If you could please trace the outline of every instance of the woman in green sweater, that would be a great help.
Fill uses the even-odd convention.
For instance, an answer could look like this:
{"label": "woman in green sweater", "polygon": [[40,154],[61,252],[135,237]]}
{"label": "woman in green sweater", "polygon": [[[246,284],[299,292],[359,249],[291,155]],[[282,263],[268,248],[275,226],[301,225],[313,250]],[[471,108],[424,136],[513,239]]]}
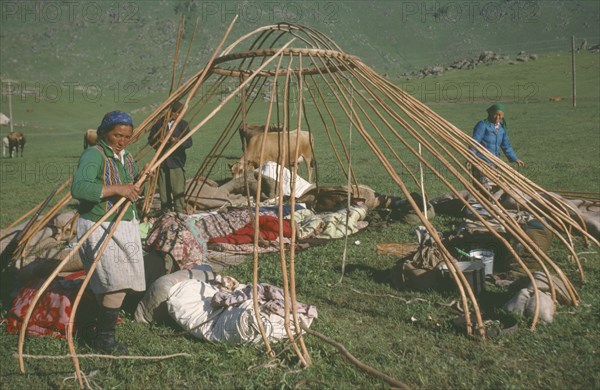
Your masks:
{"label": "woman in green sweater", "polygon": [[[72,196],[80,201],[78,208],[80,217],[76,226],[79,239],[123,196],[132,202],[128,207],[112,238],[106,248],[90,280],[89,287],[97,297],[100,308],[97,316],[95,348],[107,353],[127,354],[127,347],[115,340],[115,328],[117,317],[128,290],[145,291],[145,282],[142,246],[139,231],[137,213],[134,203],[139,197],[141,190],[134,185],[134,179],[137,174],[136,164],[131,154],[125,150],[133,133],[133,125],[131,117],[125,112],[115,111],[106,114],[97,130],[99,141],[97,145],[86,149],[80,158],[71,189]],[[80,249],[80,255],[86,270],[89,270],[115,219],[121,208],[104,221],[83,244]]]}

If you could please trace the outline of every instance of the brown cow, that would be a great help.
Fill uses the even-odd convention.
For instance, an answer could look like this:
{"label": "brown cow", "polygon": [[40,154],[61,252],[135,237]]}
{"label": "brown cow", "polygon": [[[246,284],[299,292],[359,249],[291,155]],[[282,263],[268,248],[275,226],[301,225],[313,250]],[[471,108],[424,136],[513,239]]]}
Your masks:
{"label": "brown cow", "polygon": [[15,151],[15,157],[17,157],[19,153],[19,148],[21,157],[23,157],[23,151],[26,140],[22,132],[12,132],[7,135],[9,146],[9,157],[12,158],[13,156],[13,151]]}
{"label": "brown cow", "polygon": [[[297,142],[299,144],[298,161],[304,160],[308,171],[308,181],[311,181],[312,174],[311,169],[314,160],[313,149],[313,141],[308,131],[288,131],[258,134],[250,138],[245,155],[247,162],[246,172],[259,167],[261,149],[264,137],[266,136],[263,160],[265,162],[270,161],[279,162],[282,157],[285,165],[289,165],[294,163],[292,156],[295,154]],[[244,156],[242,156],[239,161],[230,166],[231,171],[234,179],[244,175]],[[288,146],[291,152],[288,155]]]}
{"label": "brown cow", "polygon": [[84,137],[83,146],[86,150],[89,146],[93,146],[97,144],[97,133],[96,129],[89,129],[84,133]]}
{"label": "brown cow", "polygon": [[[265,125],[248,125],[245,127],[241,126],[238,130],[242,146],[242,152],[244,149],[244,145],[248,145],[251,138],[256,135],[264,133]],[[271,125],[267,128],[267,132],[280,132],[284,129],[281,127],[276,127]]]}

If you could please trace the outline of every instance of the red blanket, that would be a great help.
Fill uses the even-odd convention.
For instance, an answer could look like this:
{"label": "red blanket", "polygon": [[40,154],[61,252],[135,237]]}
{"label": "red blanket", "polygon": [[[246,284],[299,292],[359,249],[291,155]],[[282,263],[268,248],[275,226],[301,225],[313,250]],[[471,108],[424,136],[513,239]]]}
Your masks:
{"label": "red blanket", "polygon": [[[66,329],[71,313],[73,302],[81,284],[81,280],[54,280],[49,286],[38,302],[31,316],[27,330],[27,335],[41,336],[48,335],[58,338],[64,338]],[[7,323],[6,332],[15,334],[19,332],[24,318],[32,300],[43,283],[42,278],[30,282],[20,289],[17,297],[13,300],[13,304],[7,315]],[[89,313],[77,315],[77,322],[89,320]],[[94,302],[89,302],[85,299],[89,298],[84,295],[81,306],[93,306]]]}
{"label": "red blanket", "polygon": [[[215,237],[210,239],[208,243],[219,243],[242,244],[249,244],[254,242],[254,236],[255,232],[251,222],[232,233],[222,237]],[[279,236],[279,222],[278,218],[271,216],[261,216],[259,218],[259,230],[261,239],[267,241],[275,241]],[[282,220],[284,237],[291,237],[291,224],[289,220]]]}

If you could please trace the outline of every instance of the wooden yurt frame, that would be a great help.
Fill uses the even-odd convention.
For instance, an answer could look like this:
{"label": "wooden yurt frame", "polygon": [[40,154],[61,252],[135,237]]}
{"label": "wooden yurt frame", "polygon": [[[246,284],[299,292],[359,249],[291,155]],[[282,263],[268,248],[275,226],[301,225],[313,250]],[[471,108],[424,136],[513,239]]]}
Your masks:
{"label": "wooden yurt frame", "polygon": [[[407,200],[433,239],[458,288],[469,335],[475,330],[485,338],[483,320],[475,294],[451,253],[445,248],[435,227],[410,195],[409,189],[395,165],[399,164],[415,185],[420,188],[423,169],[437,178],[510,253],[528,276],[533,286],[538,287],[533,274],[510,243],[458,193],[464,189],[533,257],[548,278],[552,298],[556,301],[556,289],[552,276],[559,278],[565,286],[570,302],[575,305],[580,301],[572,283],[557,264],[526,233],[511,215],[474,177],[464,162],[471,164],[489,177],[507,194],[513,197],[521,210],[529,212],[557,237],[577,264],[582,280],[583,271],[574,247],[573,233],[581,235],[589,242],[600,245],[586,230],[584,222],[576,209],[541,187],[486,150],[463,131],[454,126],[415,98],[378,74],[356,57],[347,54],[327,36],[311,28],[296,24],[282,23],[261,27],[241,37],[225,48],[221,49],[233,26],[234,19],[205,67],[174,90],[166,100],[134,130],[132,142],[142,139],[158,119],[168,113],[173,101],[185,102],[176,124],[185,116],[192,123],[209,102],[217,106],[189,129],[188,133],[173,146],[166,142],[173,130],[164,132],[157,144],[158,148],[136,184],[142,185],[153,171],[187,139],[201,130],[235,96],[241,97],[240,103],[219,138],[202,163],[186,193],[187,198],[205,183],[202,178],[209,177],[238,128],[247,123],[247,114],[260,94],[268,89],[269,107],[264,115],[265,134],[276,110],[282,105],[284,132],[294,128],[314,132],[317,127],[326,133],[343,176],[356,185],[360,182],[352,166],[350,149],[344,141],[349,128],[368,145],[379,162]],[[307,367],[311,361],[302,336],[301,324],[296,311],[295,254],[295,227],[293,223],[290,250],[280,247],[283,289],[285,294],[285,324],[289,339],[301,363]],[[19,338],[18,352],[20,369],[24,372],[23,348],[27,326],[36,303],[52,281],[91,233],[111,215],[118,213],[109,236],[110,238],[130,202],[123,197],[81,238],[38,291],[23,322]],[[28,240],[70,202],[71,196],[67,192],[46,214],[40,215],[46,200],[11,226],[37,213],[38,217],[30,223],[12,249],[11,255],[25,256]],[[108,241],[106,239],[75,300],[67,333],[68,344],[81,387],[83,383],[73,340],[73,326],[78,305],[91,275]],[[253,285],[255,314],[260,317],[257,298],[259,230],[255,228]],[[232,78],[239,84],[218,103],[216,91],[224,81]],[[320,123],[308,125],[304,115],[307,101],[313,102]],[[413,172],[405,161],[407,156],[418,160],[421,172]],[[267,353],[272,351],[259,318],[258,322]],[[495,169],[484,162],[470,150],[476,150],[495,164]],[[260,199],[262,176],[259,169],[255,199]],[[297,82],[297,96],[290,100],[290,83]],[[69,180],[54,191],[53,197],[68,189]],[[531,330],[539,322],[539,309],[536,305]],[[255,202],[254,225],[258,226],[259,202]],[[295,198],[291,196],[291,220],[294,221]],[[296,122],[291,126],[291,109],[297,110]],[[294,178],[299,170],[296,162],[290,167]],[[333,110],[343,113],[343,122],[334,117]],[[279,197],[279,212],[283,206],[283,198]],[[292,180],[291,187],[294,194],[296,181]],[[540,298],[535,287],[536,304]],[[149,147],[140,153],[148,153]]]}

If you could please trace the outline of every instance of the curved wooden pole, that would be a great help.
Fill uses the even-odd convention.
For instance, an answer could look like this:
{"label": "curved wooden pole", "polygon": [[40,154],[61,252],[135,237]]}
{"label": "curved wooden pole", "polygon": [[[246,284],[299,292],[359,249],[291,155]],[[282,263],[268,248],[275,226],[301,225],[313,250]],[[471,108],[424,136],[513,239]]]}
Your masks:
{"label": "curved wooden pole", "polygon": [[23,259],[27,254],[27,247],[29,243],[35,234],[39,232],[43,227],[47,225],[50,220],[55,216],[57,212],[63,208],[72,198],[70,194],[67,194],[57,202],[47,214],[37,219],[26,234],[21,239],[19,245],[21,249],[21,253],[20,258]]}
{"label": "curved wooden pole", "polygon": [[186,66],[188,63],[189,57],[194,40],[199,27],[199,23],[200,17],[197,17],[196,20],[195,26],[192,32],[192,33],[186,54],[186,56],[183,62],[182,68],[180,72],[178,80],[176,84],[178,88],[181,84],[182,79],[185,71]]}
{"label": "curved wooden pole", "polygon": [[[472,333],[470,315],[468,308],[467,295],[472,303],[477,320],[478,328],[481,336],[485,338],[485,331],[479,308],[473,292],[466,279],[456,264],[453,263],[453,259],[451,255],[445,248],[441,242],[434,227],[427,221],[410,195],[408,190],[387,159],[381,152],[363,126],[357,115],[351,115],[346,108],[350,105],[347,96],[343,93],[343,89],[334,75],[330,74],[329,75],[336,85],[334,89],[325,76],[322,76],[334,96],[335,96],[346,116],[350,121],[354,121],[355,126],[363,138],[369,145],[392,179],[399,187],[411,205],[417,215],[429,232],[433,232],[432,238],[440,248],[443,258],[453,278],[456,282],[465,310],[465,315],[468,333]],[[339,91],[344,100],[343,102],[336,91]]]}
{"label": "curved wooden pole", "polygon": [[65,258],[59,263],[55,269],[38,290],[36,294],[33,298],[25,315],[23,321],[19,334],[18,351],[18,357],[20,372],[25,373],[23,354],[24,341],[27,327],[29,323],[32,313],[41,296],[43,295],[50,284],[64,267],[71,259],[76,252],[81,246],[101,224],[109,218],[124,202],[126,198],[121,198],[112,208],[108,210],[106,214],[97,222],[83,235]]}
{"label": "curved wooden pole", "polygon": [[[498,238],[502,239],[501,241],[504,242],[509,251],[511,251],[521,266],[524,267],[524,263],[522,263],[521,259],[517,256],[516,255],[508,243],[500,237],[495,231],[491,230],[489,231]],[[441,175],[434,170],[433,171],[443,182],[444,180],[445,183],[452,191],[456,191],[447,182],[446,184],[445,179],[441,177]],[[528,269],[526,271],[532,282],[533,285],[536,286],[536,283],[534,279],[532,274],[530,273]],[[536,259],[541,262],[540,263],[545,272],[549,275],[547,269],[540,259],[536,257]],[[534,321],[532,326],[532,330],[535,326],[537,318],[537,306],[536,308],[536,313],[534,316]],[[413,154],[417,155],[417,153],[413,150],[408,145],[404,140],[403,142],[413,153]],[[531,250],[525,242],[525,247],[529,250],[535,255],[535,254],[532,249]],[[485,203],[488,199],[483,199],[482,201],[485,207],[489,205]],[[483,221],[484,225],[488,227],[489,230],[490,228],[485,221]],[[445,166],[446,166],[450,167],[446,161],[444,161]],[[470,205],[466,204],[467,207],[471,208]],[[517,236],[519,234],[517,233],[512,233]],[[520,230],[517,226],[516,230],[518,231]],[[507,228],[510,233],[510,229],[508,226]],[[479,217],[477,213],[473,214]],[[418,138],[418,135],[414,135],[414,136]],[[468,186],[466,187],[469,188],[467,183],[464,184]],[[493,211],[493,207],[489,207],[492,209]],[[393,131],[393,129],[389,128]],[[400,139],[399,135],[397,135]],[[536,295],[537,297],[537,293],[536,291]],[[478,194],[477,192],[474,193]],[[461,179],[460,176],[459,179]]]}
{"label": "curved wooden pole", "polygon": [[[558,274],[560,275],[564,282],[571,291],[573,297],[575,297],[573,302],[575,305],[578,299],[576,296],[577,295],[572,286],[568,280],[557,266],[553,264],[549,258],[536,246],[534,246],[538,249],[542,256],[545,256],[548,262],[550,262],[552,266],[556,269]],[[535,254],[533,250],[529,248],[528,244],[522,242],[525,247],[536,257],[536,260],[541,261]],[[439,143],[436,137],[431,137],[438,145],[440,147],[444,150],[443,146]],[[494,211],[493,207],[489,207],[485,205],[486,208],[489,208],[489,212],[495,215],[495,211]],[[548,271],[542,263],[542,267],[546,273]],[[412,128],[410,126],[402,125],[409,130]],[[452,154],[447,154],[452,158],[457,162],[453,157]],[[479,184],[480,190],[484,188]],[[510,193],[509,189],[503,188],[508,192]],[[508,213],[503,209],[502,207],[503,213]],[[552,290],[552,282],[550,282],[551,288]],[[527,237],[525,240],[530,242]],[[425,127],[421,129],[426,130]],[[469,190],[473,192],[472,188]],[[515,233],[516,237],[519,235]],[[459,163],[458,166],[462,167]],[[517,230],[520,231],[519,227]],[[525,237],[524,233],[522,236]],[[549,273],[548,276],[550,278]],[[471,176],[470,174],[467,175]],[[447,162],[444,163],[447,164]]]}
{"label": "curved wooden pole", "polygon": [[[40,288],[31,303],[28,311],[25,316],[20,335],[18,349],[20,371],[24,374],[23,348],[26,329],[32,313],[40,297],[69,260],[70,260],[75,252],[102,222],[115,212],[116,208],[124,202],[125,198],[122,198],[81,238],[69,254],[59,264],[55,270]],[[143,183],[146,179],[146,173],[151,172],[158,168],[163,161],[171,154],[201,126],[199,125],[194,130],[189,132],[183,140],[168,149],[162,157],[158,160],[158,156],[166,144],[161,144],[157,153],[148,165],[148,167],[142,174],[139,183]],[[208,65],[202,72],[199,77],[194,76],[194,83],[192,86],[194,92],[202,81],[209,68]],[[202,125],[218,111],[223,106],[221,105],[214,110],[211,114],[201,125]],[[230,25],[228,31],[223,38],[221,44],[225,39],[233,24],[237,18],[237,15]],[[190,95],[183,108],[183,113],[186,110],[189,102]],[[164,103],[160,106],[163,110],[171,104]],[[147,124],[153,120],[147,119],[142,123]],[[189,82],[182,87],[189,88]],[[172,131],[177,126],[172,126]],[[216,51],[212,58],[216,57]],[[182,116],[178,117],[179,122]],[[143,129],[144,125],[139,126]],[[72,312],[73,317],[76,314]],[[155,113],[160,112],[158,109]],[[229,98],[234,95],[232,93]]]}
{"label": "curved wooden pole", "polygon": [[[273,354],[272,350],[262,323],[258,301],[258,274],[259,256],[258,252],[260,231],[259,230],[259,216],[260,198],[262,187],[262,169],[260,169],[264,163],[264,156],[266,140],[266,135],[270,121],[273,103],[273,97],[271,97],[269,109],[262,139],[259,161],[259,166],[255,199],[256,203],[254,213],[254,222],[253,255],[253,305],[258,324],[259,330],[265,346],[267,353]],[[245,179],[247,174],[246,169],[247,165],[245,160],[243,163],[243,174]],[[281,66],[283,56],[280,52],[277,68]],[[284,289],[284,303],[286,301]],[[246,155],[244,152],[244,160]],[[275,88],[276,83],[273,83]]]}
{"label": "curved wooden pole", "polygon": [[127,200],[115,220],[111,224],[111,226],[88,271],[81,285],[73,303],[71,313],[66,329],[68,346],[73,362],[75,368],[75,372],[82,389],[83,387],[83,380],[78,359],[73,340],[73,335],[76,315],[79,304],[87,286],[106,248],[112,239],[117,228],[127,210],[131,204],[131,201]]}
{"label": "curved wooden pole", "polygon": [[[36,206],[13,222],[8,226],[1,232],[5,235],[0,236],[0,240],[4,239],[8,235],[12,229],[25,219],[30,216],[39,209],[39,207],[46,201],[44,200],[39,203]],[[60,193],[66,186],[70,184],[70,180],[66,180],[62,185],[58,187],[56,193]]]}
{"label": "curved wooden pole", "polygon": [[[302,334],[301,321],[298,315],[295,273],[295,260],[296,228],[295,224],[296,186],[298,171],[298,162],[300,146],[299,140],[297,137],[294,159],[294,164],[291,177],[291,193],[290,202],[291,232],[292,232],[289,264],[291,300],[292,308],[292,312],[295,328],[303,355],[304,359],[301,359],[306,366],[312,364],[311,359],[305,344]],[[302,67],[302,54],[299,57],[299,67],[300,71],[297,76],[298,78],[298,106],[297,135],[298,137],[302,127],[303,97],[303,79],[301,71]],[[280,205],[283,201],[283,196],[280,196]],[[291,151],[288,146],[288,153],[291,153]],[[279,177],[283,179],[283,174]],[[281,191],[280,195],[284,194]]]}
{"label": "curved wooden pole", "polygon": [[[284,296],[284,328],[294,350],[302,365],[307,366],[311,363],[307,359],[307,355],[300,351],[290,327],[290,282],[292,275],[288,278],[288,268],[286,259],[283,230],[283,214],[284,172],[285,158],[284,153],[280,153],[279,170],[279,178],[278,185],[279,189],[278,204],[278,224],[280,263],[282,274],[282,281]],[[275,102],[277,83],[274,81],[271,93],[269,110],[266,123],[269,124],[273,105]],[[289,86],[289,76],[286,80],[284,95],[287,95]],[[287,106],[284,106],[284,119],[287,115],[288,111]],[[291,57],[288,66],[289,70],[291,66],[292,60]],[[292,238],[295,232],[292,226]],[[278,65],[277,70],[280,66],[282,57]],[[265,151],[261,150],[262,158]],[[295,225],[292,218],[291,226]],[[259,179],[262,181],[262,174]],[[288,122],[285,118],[284,123]],[[287,103],[287,99],[283,100]]]}
{"label": "curved wooden pole", "polygon": [[333,346],[345,357],[353,364],[357,366],[357,367],[371,375],[375,376],[383,380],[392,386],[393,389],[410,390],[410,387],[404,383],[363,363],[347,350],[343,345],[332,339],[322,334],[311,329],[303,322],[302,322],[301,326],[304,331]]}
{"label": "curved wooden pole", "polygon": [[177,61],[179,50],[180,45],[183,33],[185,22],[184,16],[185,15],[181,14],[179,19],[177,35],[175,47],[175,51],[173,55],[173,60],[170,85],[169,92],[169,96],[172,93],[174,85],[174,81],[176,70]]}
{"label": "curved wooden pole", "polygon": [[[493,206],[491,206],[491,203],[485,203],[487,199],[479,200],[488,210],[492,215],[496,216],[496,214]],[[467,189],[477,195],[479,194],[479,191],[486,191],[479,183],[477,183],[480,188],[476,190],[470,188],[468,183],[465,183]],[[520,235],[526,239],[530,244],[524,243],[523,244],[535,257],[535,253],[529,246],[531,243],[528,239],[525,234]],[[445,149],[434,136],[432,138],[438,145],[442,150],[446,150]],[[536,258],[540,263],[544,271],[547,273],[547,269],[540,259],[536,257]],[[407,130],[414,131],[407,123],[403,125]],[[448,161],[440,159],[443,165],[449,167]],[[418,142],[423,142],[423,139],[419,138],[419,135],[415,133],[414,136],[420,141]],[[387,110],[388,114],[394,117],[394,112],[391,110]],[[506,241],[505,245],[510,252],[512,249]],[[380,114],[379,116],[382,120],[387,123],[383,117]],[[395,132],[388,123],[390,130],[395,133]],[[432,152],[435,157],[439,159],[439,156]],[[507,211],[502,208],[502,211],[507,215]],[[542,250],[538,248],[537,245],[533,244],[540,252]],[[400,139],[402,138],[396,132],[396,136]],[[434,172],[439,178],[440,174],[435,171]],[[377,109],[372,106],[370,107],[377,112]],[[570,284],[567,279],[564,284]],[[551,291],[553,287],[552,283],[550,281]],[[405,141],[401,141],[406,145],[409,144]],[[416,155],[415,151],[411,149],[412,153]],[[517,226],[516,229],[517,231],[521,231]],[[447,154],[452,158],[453,158],[452,154]],[[386,107],[382,102],[382,107]],[[519,236],[516,232],[514,236]],[[458,162],[454,158],[455,163]],[[506,228],[511,232],[510,228]],[[374,126],[376,124],[370,123]],[[463,167],[459,164],[458,164],[461,168]],[[558,270],[559,273],[563,271]],[[578,300],[576,299],[573,301],[575,302]],[[364,84],[363,87],[367,87]],[[434,150],[431,147],[430,150]],[[457,177],[459,175],[455,174]],[[576,292],[574,296],[576,297]],[[512,219],[510,219],[513,223]],[[364,100],[367,101],[369,100]],[[476,215],[478,214],[473,214]]]}

